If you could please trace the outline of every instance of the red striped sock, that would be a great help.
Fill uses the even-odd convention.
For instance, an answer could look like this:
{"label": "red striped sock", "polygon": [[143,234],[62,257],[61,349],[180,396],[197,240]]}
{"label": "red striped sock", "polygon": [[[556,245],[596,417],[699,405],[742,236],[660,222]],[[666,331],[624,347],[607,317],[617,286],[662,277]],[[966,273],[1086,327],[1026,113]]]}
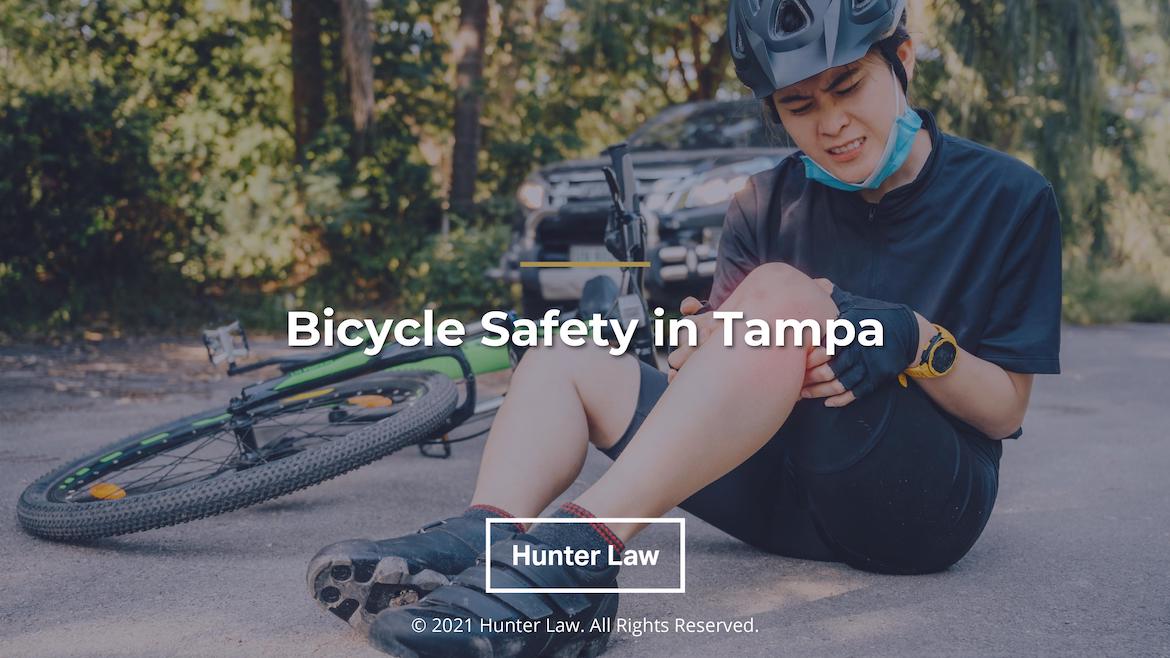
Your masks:
{"label": "red striped sock", "polygon": [[[560,523],[538,524],[530,534],[556,548],[567,546],[577,549],[599,549],[604,550],[610,545],[619,553],[625,549],[624,544],[605,523],[595,521],[590,523]],[[592,519],[596,516],[588,510],[571,502],[563,505],[551,516],[555,518],[573,518]]]}
{"label": "red striped sock", "polygon": [[[514,515],[500,508],[494,506],[482,504],[477,504],[471,506],[465,510],[462,516],[472,518],[484,519],[489,518],[514,518]],[[502,524],[516,532],[524,533],[525,527],[520,523],[513,523],[509,524]]]}

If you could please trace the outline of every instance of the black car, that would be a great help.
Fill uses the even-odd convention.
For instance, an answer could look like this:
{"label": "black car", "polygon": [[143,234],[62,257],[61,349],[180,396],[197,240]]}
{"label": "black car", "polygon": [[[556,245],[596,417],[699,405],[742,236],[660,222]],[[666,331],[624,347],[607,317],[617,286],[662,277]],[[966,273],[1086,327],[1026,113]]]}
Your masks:
{"label": "black car", "polygon": [[[672,310],[687,294],[703,298],[710,290],[722,221],[730,199],[751,174],[773,167],[792,150],[781,128],[765,119],[759,101],[739,100],[690,103],[667,108],[633,133],[629,139],[642,210],[648,221],[648,255],[652,265],[646,276],[646,292],[651,303]],[[533,317],[552,307],[575,308],[585,282],[602,272],[618,280],[619,269],[519,268],[520,261],[594,261],[613,260],[601,242],[611,202],[601,169],[609,160],[600,158],[567,161],[545,166],[529,176],[517,192],[520,209],[512,245],[490,275],[522,284],[524,313]]]}

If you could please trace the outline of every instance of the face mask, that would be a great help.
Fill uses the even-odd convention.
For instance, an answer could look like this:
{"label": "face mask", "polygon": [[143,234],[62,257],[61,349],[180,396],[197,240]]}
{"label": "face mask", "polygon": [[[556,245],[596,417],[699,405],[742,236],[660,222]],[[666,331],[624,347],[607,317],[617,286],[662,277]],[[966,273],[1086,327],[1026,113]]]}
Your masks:
{"label": "face mask", "polygon": [[[911,151],[915,137],[922,124],[922,119],[909,105],[896,117],[886,142],[885,148],[874,170],[866,180],[856,184],[842,181],[816,163],[806,155],[801,156],[807,178],[837,189],[848,191],[872,190],[877,188],[904,164]],[[903,96],[899,90],[896,76],[892,76],[897,106],[901,107]]]}

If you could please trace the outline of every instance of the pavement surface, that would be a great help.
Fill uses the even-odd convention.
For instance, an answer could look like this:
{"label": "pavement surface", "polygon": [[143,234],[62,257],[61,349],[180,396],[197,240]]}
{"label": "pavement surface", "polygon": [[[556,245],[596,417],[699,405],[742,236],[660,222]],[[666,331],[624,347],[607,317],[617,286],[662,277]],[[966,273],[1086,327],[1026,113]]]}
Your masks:
{"label": "pavement surface", "polygon": [[[754,632],[741,634],[614,633],[608,656],[930,655],[1170,655],[1170,351],[1170,326],[1125,325],[1065,329],[1062,376],[1038,378],[1023,438],[1005,446],[999,502],[983,536],[964,560],[943,574],[911,577],[877,576],[836,564],[799,561],[761,553],[692,518],[687,519],[686,594],[623,594],[619,616],[636,619],[752,620]],[[410,449],[335,480],[269,503],[193,523],[78,546],[42,542],[23,533],[14,517],[19,493],[38,476],[66,459],[134,431],[222,403],[242,385],[213,373],[194,340],[101,343],[80,349],[0,347],[0,545],[5,559],[0,574],[0,656],[253,656],[379,655],[337,620],[319,611],[306,592],[303,569],[320,546],[352,536],[394,536],[462,509],[470,495],[483,442],[460,443],[449,461],[432,460]],[[598,477],[608,461],[594,451],[570,496]],[[671,531],[658,527],[639,541],[670,543]]]}

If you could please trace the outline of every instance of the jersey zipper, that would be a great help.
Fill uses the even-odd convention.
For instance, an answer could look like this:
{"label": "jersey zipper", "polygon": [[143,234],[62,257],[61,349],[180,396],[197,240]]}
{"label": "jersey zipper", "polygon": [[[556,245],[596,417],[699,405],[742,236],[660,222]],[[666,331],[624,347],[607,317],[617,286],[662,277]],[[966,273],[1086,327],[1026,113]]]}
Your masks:
{"label": "jersey zipper", "polygon": [[876,224],[876,216],[878,209],[878,204],[871,204],[869,210],[866,223],[868,230],[870,251],[869,266],[869,274],[867,281],[869,289],[865,294],[871,297],[875,297],[876,293],[876,285],[875,276],[878,269],[877,262],[880,251],[879,242],[880,233]]}

